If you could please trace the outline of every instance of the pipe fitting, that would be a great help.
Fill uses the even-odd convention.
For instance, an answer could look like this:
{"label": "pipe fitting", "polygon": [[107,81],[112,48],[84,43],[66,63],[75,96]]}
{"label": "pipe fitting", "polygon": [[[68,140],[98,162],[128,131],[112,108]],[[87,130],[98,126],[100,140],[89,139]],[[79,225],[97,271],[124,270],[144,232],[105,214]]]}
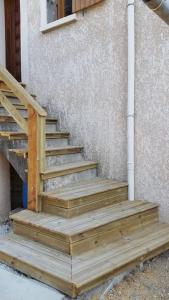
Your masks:
{"label": "pipe fitting", "polygon": [[144,3],[153,11],[164,21],[169,25],[169,0],[143,0]]}

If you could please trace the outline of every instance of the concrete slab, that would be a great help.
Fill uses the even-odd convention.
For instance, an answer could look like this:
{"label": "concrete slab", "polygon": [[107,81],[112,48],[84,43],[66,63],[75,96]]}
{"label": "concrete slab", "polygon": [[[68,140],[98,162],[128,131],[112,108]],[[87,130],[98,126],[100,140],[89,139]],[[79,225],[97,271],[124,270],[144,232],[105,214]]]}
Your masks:
{"label": "concrete slab", "polygon": [[62,294],[58,292],[58,291],[47,286],[39,282],[24,276],[3,265],[0,265],[0,299],[7,300],[38,300],[36,299],[44,300],[48,299],[53,300],[64,300],[67,298]]}

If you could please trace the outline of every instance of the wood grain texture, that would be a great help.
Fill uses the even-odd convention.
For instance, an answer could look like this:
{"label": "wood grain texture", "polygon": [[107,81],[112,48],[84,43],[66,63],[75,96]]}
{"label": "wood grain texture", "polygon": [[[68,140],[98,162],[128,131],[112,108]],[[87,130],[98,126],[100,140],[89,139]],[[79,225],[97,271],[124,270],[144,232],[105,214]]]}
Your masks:
{"label": "wood grain texture", "polygon": [[81,216],[75,217],[71,219],[65,219],[60,217],[42,213],[37,216],[36,214],[27,210],[16,214],[11,217],[14,222],[14,231],[15,233],[27,236],[32,239],[58,249],[63,245],[62,251],[72,255],[97,247],[99,243],[102,244],[110,243],[110,240],[119,238],[126,231],[130,232],[144,226],[148,223],[153,223],[158,221],[158,212],[157,205],[140,201],[134,201],[134,203],[126,201],[121,203],[112,205],[95,210],[94,217],[92,211]]}
{"label": "wood grain texture", "polygon": [[43,184],[40,177],[40,173],[45,169],[45,117],[39,116],[35,110],[30,106],[28,109],[28,207],[30,210],[34,210],[39,211],[40,209],[40,204],[39,195],[43,190]]}
{"label": "wood grain texture", "polygon": [[29,240],[29,239],[12,234],[8,236],[0,238],[0,261],[34,278],[62,291],[71,297],[75,297],[94,287],[95,287],[104,282],[108,279],[120,273],[126,271],[144,261],[158,255],[163,252],[169,249],[169,225],[156,223],[149,226],[143,230],[139,230],[117,240],[103,247],[98,247],[95,249],[76,256],[72,258],[66,254]]}
{"label": "wood grain texture", "polygon": [[26,121],[25,120],[20,114],[17,110],[15,106],[11,103],[5,95],[0,91],[0,101],[1,105],[5,108],[8,113],[13,116],[14,119],[17,123],[24,131],[27,135],[28,133],[28,126]]}
{"label": "wood grain texture", "polygon": [[46,180],[62,176],[68,175],[74,173],[82,172],[91,169],[95,169],[97,166],[97,162],[87,161],[80,161],[82,162],[77,162],[60,165],[53,168],[48,169],[41,173],[41,176],[42,180]]}
{"label": "wood grain texture", "polygon": [[5,83],[8,87],[20,101],[25,107],[28,107],[29,105],[41,116],[45,116],[46,118],[47,114],[46,112],[33,98],[19,83],[1,64],[0,66],[0,77]]}
{"label": "wood grain texture", "polygon": [[99,3],[100,2],[104,0],[72,0],[72,10],[74,13],[81,10],[85,9]]}

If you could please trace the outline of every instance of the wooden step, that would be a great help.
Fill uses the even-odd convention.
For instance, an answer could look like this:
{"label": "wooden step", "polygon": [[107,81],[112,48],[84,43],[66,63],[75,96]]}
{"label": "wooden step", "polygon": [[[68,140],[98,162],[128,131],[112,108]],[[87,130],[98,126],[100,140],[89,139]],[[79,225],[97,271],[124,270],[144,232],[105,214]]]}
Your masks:
{"label": "wooden step", "polygon": [[67,218],[71,218],[84,213],[113,204],[123,201],[128,200],[128,184],[125,182],[115,182],[111,180],[102,179],[101,177],[96,179],[86,180],[79,183],[76,183],[70,186],[63,187],[62,189],[60,188],[51,192],[45,192],[41,194],[42,200],[42,209],[44,212],[59,215]]}
{"label": "wooden step", "polygon": [[57,166],[54,168],[47,169],[47,170],[41,173],[41,176],[42,180],[46,180],[54,178],[71,174],[76,173],[82,172],[87,170],[94,169],[97,167],[97,162],[89,161],[79,161],[81,162],[77,162],[69,163]]}
{"label": "wooden step", "polygon": [[[54,156],[67,155],[72,154],[81,153],[83,149],[83,147],[71,146],[67,146],[65,147],[49,148],[46,149],[46,156]],[[15,153],[18,156],[25,158],[27,158],[28,154],[28,150],[26,149],[9,149],[9,152]]]}
{"label": "wooden step", "polygon": [[[1,93],[2,91],[4,95],[11,98],[17,98],[13,92],[9,90],[5,89],[0,89]],[[36,101],[36,95],[32,94],[31,95]]]}
{"label": "wooden step", "polygon": [[[27,111],[27,109],[22,103],[18,102],[19,103],[15,102],[12,102],[12,105],[18,110],[22,110]],[[46,110],[47,109],[46,106],[42,106],[44,110],[45,109]],[[0,105],[1,110],[2,108],[6,109],[2,106],[4,105]]]}
{"label": "wooden step", "polygon": [[[4,131],[0,131],[0,138],[8,138],[10,140],[27,140],[27,135],[25,133],[21,132]],[[64,139],[69,137],[69,133],[63,132],[47,132],[46,134],[46,138],[49,139],[62,139],[62,138]]]}
{"label": "wooden step", "polygon": [[73,258],[56,250],[52,249],[40,244],[14,234],[10,234],[5,237],[0,237],[0,261],[27,275],[51,286],[63,292],[71,297],[75,297],[80,294],[102,283],[121,272],[127,271],[142,262],[155,256],[156,256],[169,249],[169,225],[161,224],[154,224],[142,230],[122,236],[120,239],[109,244],[87,252]]}
{"label": "wooden step", "polygon": [[27,210],[22,211],[11,216],[11,218],[14,222],[13,227],[16,234],[24,235],[34,240],[45,244],[58,250],[60,250],[68,254],[75,255],[102,245],[105,245],[121,237],[121,235],[127,231],[132,231],[137,229],[140,227],[144,228],[147,224],[157,222],[158,218],[158,206],[155,204],[149,203],[142,201],[125,201],[121,203],[108,206],[71,219],[67,219],[43,213],[37,213]]}
{"label": "wooden step", "polygon": [[[12,116],[10,116],[0,115],[0,123],[16,123]],[[49,124],[56,124],[58,120],[56,118],[52,118],[48,117],[46,119],[46,123]],[[25,117],[23,118],[26,120],[29,118]]]}

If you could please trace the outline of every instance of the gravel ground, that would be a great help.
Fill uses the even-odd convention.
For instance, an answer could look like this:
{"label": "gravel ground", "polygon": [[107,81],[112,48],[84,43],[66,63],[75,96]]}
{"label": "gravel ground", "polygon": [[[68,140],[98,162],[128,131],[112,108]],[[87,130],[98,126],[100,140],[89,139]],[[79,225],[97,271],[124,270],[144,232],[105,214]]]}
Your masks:
{"label": "gravel ground", "polygon": [[109,291],[105,297],[105,300],[155,300],[153,299],[160,300],[169,300],[169,251],[168,251],[149,262],[144,264],[144,268],[142,272],[136,271],[128,275],[124,280]]}

